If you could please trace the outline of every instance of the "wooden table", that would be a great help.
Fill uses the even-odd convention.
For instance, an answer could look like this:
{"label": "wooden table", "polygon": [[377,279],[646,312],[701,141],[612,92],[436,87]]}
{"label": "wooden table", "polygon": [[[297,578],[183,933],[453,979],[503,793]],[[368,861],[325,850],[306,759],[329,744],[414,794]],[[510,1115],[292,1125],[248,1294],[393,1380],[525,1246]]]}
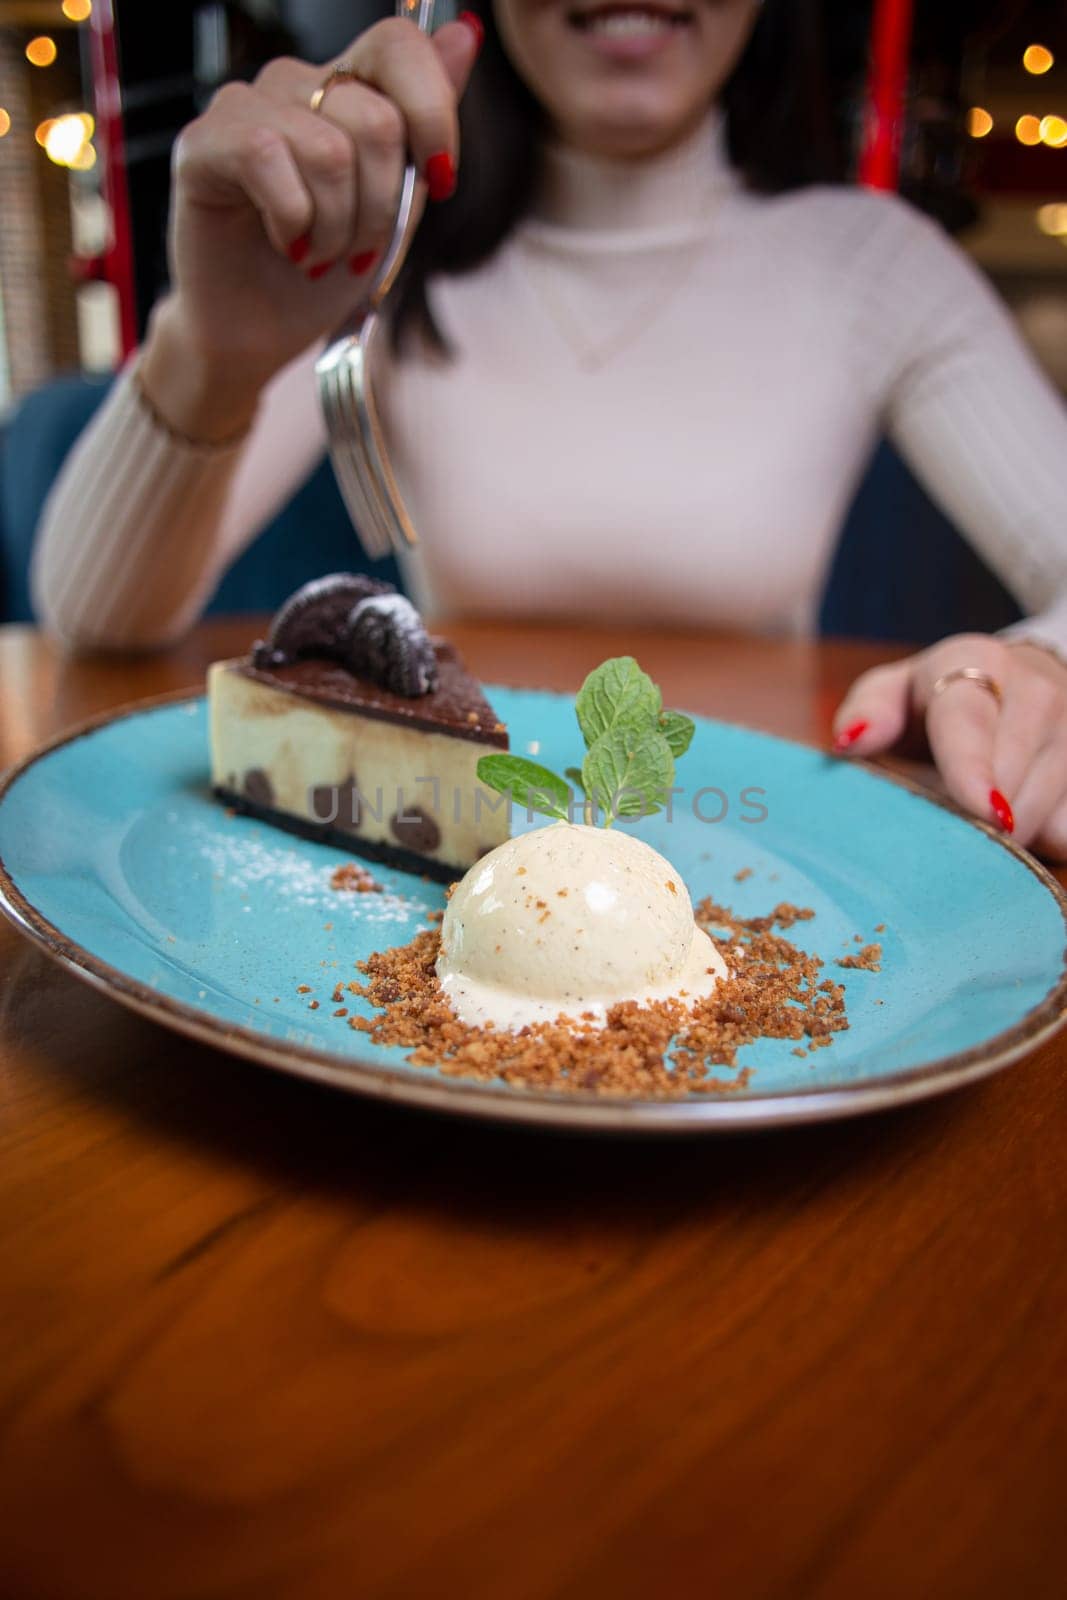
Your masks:
{"label": "wooden table", "polygon": [[[730,1139],[642,1143],[558,1137],[451,1121],[347,1098],[193,1045],[122,1010],[44,959],[0,927],[2,1142],[0,1146],[0,1593],[8,1600],[694,1600],[710,1597],[1037,1597],[1061,1592],[1064,1569],[1067,1041],[1055,1041],[1009,1072],[938,1102],[849,1124]],[[602,656],[632,649],[677,703],[818,742],[850,677],[881,656],[873,648],[480,626],[451,632],[481,675],[571,688]],[[61,727],[111,705],[200,681],[206,661],[244,647],[248,625],[210,624],[174,653],[149,661],[67,664],[27,629],[0,633],[0,767]]]}

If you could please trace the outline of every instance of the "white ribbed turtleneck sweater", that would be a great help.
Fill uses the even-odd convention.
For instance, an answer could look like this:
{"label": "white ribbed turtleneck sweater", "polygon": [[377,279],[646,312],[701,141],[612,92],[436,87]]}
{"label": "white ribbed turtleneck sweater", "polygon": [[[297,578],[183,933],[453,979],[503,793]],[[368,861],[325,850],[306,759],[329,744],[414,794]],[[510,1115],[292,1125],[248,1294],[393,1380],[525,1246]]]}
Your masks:
{"label": "white ribbed turtleneck sweater", "polygon": [[[419,355],[382,363],[378,392],[395,465],[423,543],[409,574],[417,600],[436,615],[512,614],[788,630],[811,627],[842,519],[876,437],[887,431],[926,485],[1028,610],[1044,613],[1019,629],[1067,650],[1067,411],[1039,372],[986,281],[934,225],[898,201],[852,189],[813,188],[774,198],[747,193],[728,164],[717,120],[665,155],[635,166],[549,147],[536,210],[477,272],[433,282],[430,302],[455,359]],[[44,620],[73,643],[138,644],[171,638],[195,618],[222,572],[298,486],[325,448],[309,351],[271,384],[249,440],[232,450],[195,450],[161,433],[125,375],[69,460],[45,512],[36,559],[35,590]]]}

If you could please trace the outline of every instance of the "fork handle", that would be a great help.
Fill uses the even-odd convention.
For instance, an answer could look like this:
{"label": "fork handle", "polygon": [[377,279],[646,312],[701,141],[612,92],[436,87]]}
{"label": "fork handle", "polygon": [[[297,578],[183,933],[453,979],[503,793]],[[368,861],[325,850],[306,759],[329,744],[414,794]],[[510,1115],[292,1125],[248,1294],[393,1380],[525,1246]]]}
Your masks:
{"label": "fork handle", "polygon": [[[404,173],[397,216],[391,241],[374,280],[368,297],[373,307],[377,309],[391,288],[402,265],[414,230],[412,216],[418,175],[413,164],[408,164]],[[398,17],[413,20],[421,32],[431,32],[437,0],[396,0],[395,12]]]}
{"label": "fork handle", "polygon": [[373,307],[377,309],[391,288],[402,266],[415,229],[414,206],[417,178],[415,166],[409,163],[405,169],[397,215],[391,240],[374,281],[368,297]]}

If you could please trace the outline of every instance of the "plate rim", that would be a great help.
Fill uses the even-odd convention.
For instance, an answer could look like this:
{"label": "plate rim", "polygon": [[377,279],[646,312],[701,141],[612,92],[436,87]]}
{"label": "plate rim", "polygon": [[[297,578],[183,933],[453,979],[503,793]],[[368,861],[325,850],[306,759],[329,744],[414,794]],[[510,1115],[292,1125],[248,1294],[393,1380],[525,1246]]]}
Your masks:
{"label": "plate rim", "polygon": [[[945,1093],[1002,1069],[1052,1037],[1064,1024],[1067,1005],[1067,892],[1046,868],[1011,838],[905,775],[889,772],[868,760],[853,757],[849,763],[956,816],[1016,858],[1054,898],[1064,923],[1065,947],[1060,977],[1043,998],[1014,1024],[986,1042],[876,1080],[835,1087],[811,1087],[734,1099],[728,1095],[679,1100],[650,1100],[508,1088],[456,1078],[420,1078],[407,1069],[382,1066],[307,1045],[278,1041],[244,1024],[228,1024],[193,1005],[162,993],[93,954],[50,922],[21,892],[0,852],[0,912],[22,934],[67,971],[132,1010],[183,1035],[266,1066],[357,1095],[490,1120],[604,1131],[686,1132],[782,1126],[861,1115]],[[0,775],[0,804],[26,773],[62,748],[134,716],[207,701],[203,689],[183,689],[123,704],[87,718],[40,744]],[[813,745],[738,723],[725,724],[817,754]],[[566,692],[500,684],[522,692],[572,699]]]}

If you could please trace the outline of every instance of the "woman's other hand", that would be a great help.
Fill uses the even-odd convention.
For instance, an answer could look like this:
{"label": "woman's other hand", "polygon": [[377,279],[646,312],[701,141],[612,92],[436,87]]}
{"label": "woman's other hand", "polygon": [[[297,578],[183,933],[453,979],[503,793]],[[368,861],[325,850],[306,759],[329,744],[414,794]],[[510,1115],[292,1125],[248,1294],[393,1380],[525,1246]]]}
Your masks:
{"label": "woman's other hand", "polygon": [[[408,19],[389,18],[371,27],[336,61],[319,66],[283,57],[268,64],[251,84],[231,83],[219,89],[204,114],[184,130],[175,146],[170,245],[172,291],[156,310],[141,377],[157,409],[178,431],[203,438],[205,418],[216,435],[232,426],[241,407],[250,415],[260,391],[276,372],[343,321],[392,236],[406,161],[414,161],[431,200],[448,198],[460,158],[457,107],[481,45],[481,25],[469,14],[427,37]],[[362,80],[337,79],[314,112],[311,98],[333,69],[344,66]]]}
{"label": "woman's other hand", "polygon": [[[919,718],[924,722],[928,745],[950,795],[975,815],[1000,826],[1018,842],[1055,861],[1067,861],[1067,666],[1041,647],[980,634],[958,634],[900,662],[872,669],[858,678],[833,717],[834,751],[869,756],[890,749]],[[955,677],[938,693],[933,692],[938,681],[961,668],[978,669],[1000,686],[1001,701],[982,683]]]}

